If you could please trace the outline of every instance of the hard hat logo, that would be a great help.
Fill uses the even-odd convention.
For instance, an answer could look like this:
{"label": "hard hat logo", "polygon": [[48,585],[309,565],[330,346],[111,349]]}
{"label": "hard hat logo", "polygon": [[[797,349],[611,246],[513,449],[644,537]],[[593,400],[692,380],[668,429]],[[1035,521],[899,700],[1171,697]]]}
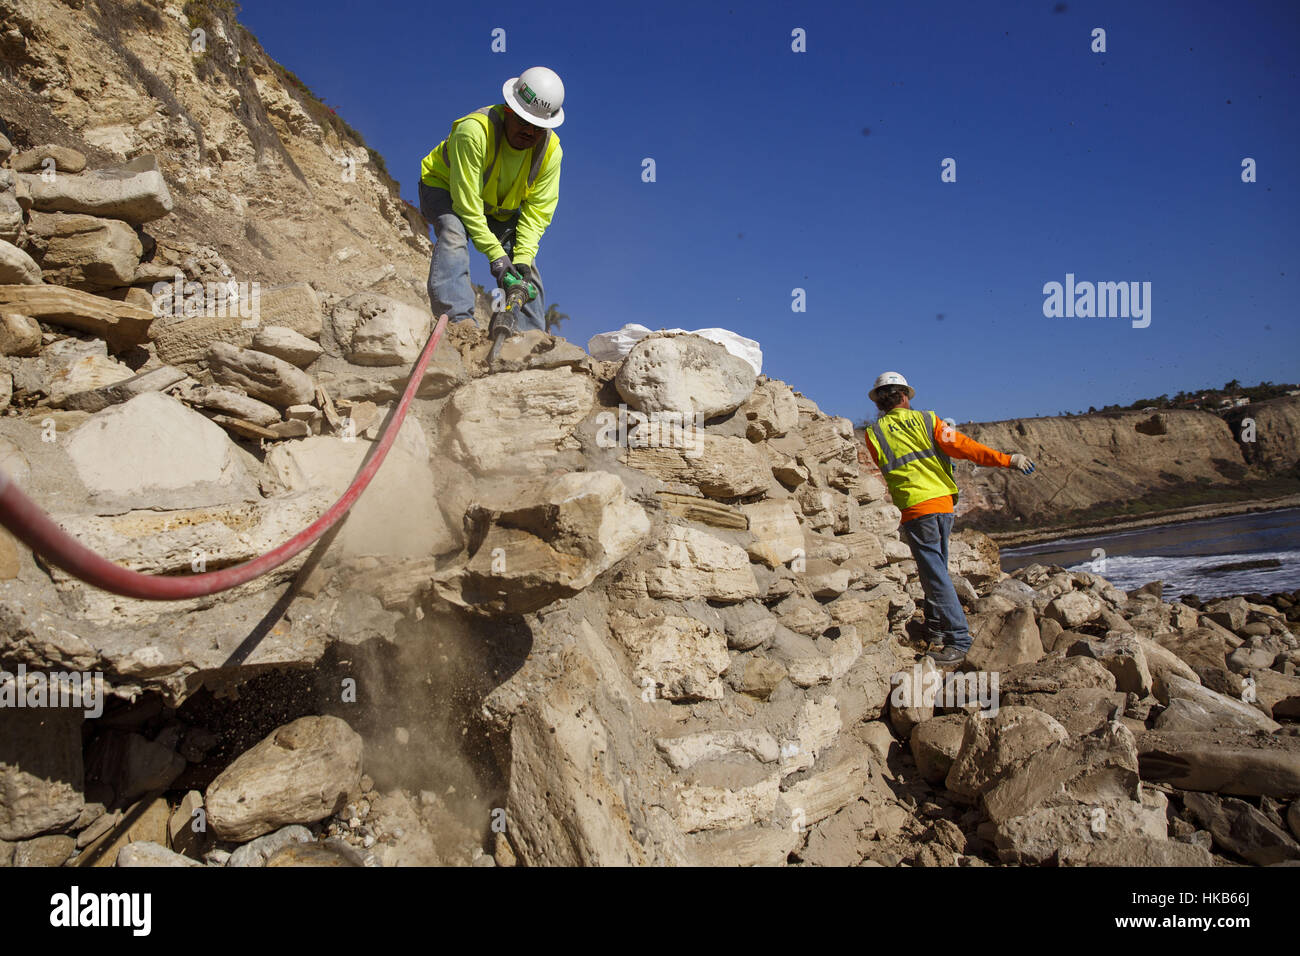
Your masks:
{"label": "hard hat logo", "polygon": [[530,106],[535,106],[539,107],[549,115],[554,112],[551,104],[539,98],[535,91],[525,84],[522,84],[519,93],[520,99]]}

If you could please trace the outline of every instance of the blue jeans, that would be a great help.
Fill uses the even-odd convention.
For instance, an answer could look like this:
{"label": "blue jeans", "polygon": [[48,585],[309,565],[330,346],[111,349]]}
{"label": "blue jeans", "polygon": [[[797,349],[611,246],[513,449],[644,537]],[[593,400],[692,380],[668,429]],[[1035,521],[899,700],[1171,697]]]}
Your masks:
{"label": "blue jeans", "polygon": [[[432,255],[428,281],[428,290],[432,309],[435,317],[445,311],[453,322],[473,320],[475,299],[470,277],[469,240],[463,223],[453,210],[451,195],[447,190],[428,186],[421,181],[419,185],[420,210],[433,229],[436,241]],[[540,274],[535,261],[531,266],[533,279],[538,291],[537,298],[521,308],[520,329],[535,328],[545,331],[544,291]],[[491,216],[486,217],[488,227],[501,243],[507,255],[513,254],[517,216],[512,220],[503,222]]]}
{"label": "blue jeans", "polygon": [[925,615],[927,628],[947,646],[953,646],[962,651],[968,650],[972,642],[965,615],[948,573],[949,540],[954,519],[952,514],[928,514],[903,523],[900,527],[901,536],[909,547],[917,564],[919,577],[925,594]]}

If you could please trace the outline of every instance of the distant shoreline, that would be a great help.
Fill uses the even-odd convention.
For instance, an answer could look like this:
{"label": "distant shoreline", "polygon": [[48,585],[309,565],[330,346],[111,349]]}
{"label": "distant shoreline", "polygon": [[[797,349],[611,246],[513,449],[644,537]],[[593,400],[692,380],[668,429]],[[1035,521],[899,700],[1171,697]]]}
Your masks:
{"label": "distant shoreline", "polygon": [[1106,523],[1047,529],[1032,529],[1021,531],[986,533],[1000,547],[1015,547],[1060,539],[1109,534],[1124,531],[1194,520],[1257,512],[1269,511],[1300,506],[1300,495],[1292,495],[1279,498],[1242,502],[1191,506],[1141,518],[1110,520]]}

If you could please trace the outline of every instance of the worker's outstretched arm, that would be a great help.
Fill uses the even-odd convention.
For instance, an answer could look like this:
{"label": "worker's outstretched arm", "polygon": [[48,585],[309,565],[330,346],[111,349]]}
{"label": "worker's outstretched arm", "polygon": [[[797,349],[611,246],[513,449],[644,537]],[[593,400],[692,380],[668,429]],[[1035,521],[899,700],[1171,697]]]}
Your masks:
{"label": "worker's outstretched arm", "polygon": [[522,203],[513,250],[512,259],[515,263],[532,264],[536,256],[541,238],[551,221],[558,202],[561,159],[562,155],[561,147],[557,144],[548,163],[539,173],[529,197]]}
{"label": "worker's outstretched arm", "polygon": [[969,460],[978,465],[989,467],[1012,467],[1011,456],[988,447],[962,434],[936,416],[934,435],[936,445],[950,457]]}
{"label": "worker's outstretched arm", "polygon": [[483,167],[489,159],[487,152],[487,132],[478,122],[466,121],[458,124],[448,140],[450,188],[454,211],[464,224],[467,234],[475,247],[491,261],[505,256],[504,250],[487,225],[481,192]]}

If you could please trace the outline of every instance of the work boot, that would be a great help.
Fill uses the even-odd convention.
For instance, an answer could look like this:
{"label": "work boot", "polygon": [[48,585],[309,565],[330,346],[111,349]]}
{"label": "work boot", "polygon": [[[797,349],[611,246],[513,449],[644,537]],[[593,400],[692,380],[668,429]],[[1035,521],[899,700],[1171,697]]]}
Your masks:
{"label": "work boot", "polygon": [[942,649],[935,651],[930,651],[928,656],[937,664],[955,664],[959,663],[965,659],[967,652],[965,649],[960,649],[953,645],[946,645]]}

